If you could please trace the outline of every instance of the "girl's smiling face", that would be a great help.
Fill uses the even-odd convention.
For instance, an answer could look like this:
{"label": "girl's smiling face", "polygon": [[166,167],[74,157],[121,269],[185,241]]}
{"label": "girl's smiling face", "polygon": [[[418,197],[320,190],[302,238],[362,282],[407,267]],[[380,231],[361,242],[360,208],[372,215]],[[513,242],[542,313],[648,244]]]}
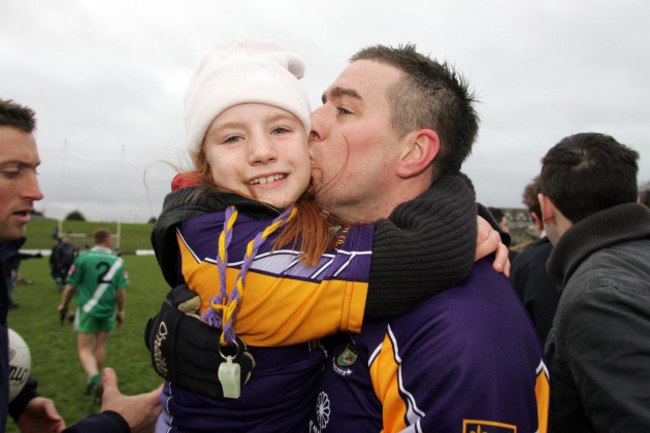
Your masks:
{"label": "girl's smiling face", "polygon": [[302,123],[290,112],[274,106],[257,103],[246,103],[231,107],[219,114],[209,126],[203,141],[203,151],[213,179],[217,186],[267,203],[282,208],[294,203],[307,188],[310,181],[311,170],[306,131]]}

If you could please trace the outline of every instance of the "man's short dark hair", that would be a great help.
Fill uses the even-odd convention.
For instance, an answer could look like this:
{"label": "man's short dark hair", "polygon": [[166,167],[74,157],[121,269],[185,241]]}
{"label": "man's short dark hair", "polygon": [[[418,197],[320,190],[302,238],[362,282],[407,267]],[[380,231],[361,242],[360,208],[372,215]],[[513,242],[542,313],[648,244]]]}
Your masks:
{"label": "man's short dark hair", "polygon": [[619,204],[636,202],[638,196],[637,175],[638,171],[637,160],[639,156],[636,151],[616,141],[612,136],[596,133],[581,133],[566,137],[548,151],[542,160],[541,183],[541,190],[568,219],[575,223],[595,213]]}
{"label": "man's short dark hair", "polygon": [[16,103],[11,100],[4,100],[0,99],[0,126],[7,126],[16,128],[27,133],[32,133],[36,126],[36,120],[34,110]]}
{"label": "man's short dark hair", "polygon": [[111,236],[111,235],[110,231],[106,229],[101,228],[96,230],[95,230],[93,234],[93,241],[95,245],[104,244]]}
{"label": "man's short dark hair", "polygon": [[380,45],[364,48],[351,57],[351,61],[372,60],[390,65],[404,72],[404,77],[388,90],[387,99],[391,109],[392,125],[398,136],[402,137],[417,129],[432,129],[438,134],[441,144],[439,153],[434,163],[434,179],[446,173],[454,173],[460,171],[461,165],[470,153],[478,132],[479,118],[473,106],[476,100],[463,78],[452,66],[445,62],[441,63],[417,52],[414,44],[406,44],[396,48]]}
{"label": "man's short dark hair", "polygon": [[541,209],[538,197],[539,193],[541,193],[541,186],[540,177],[538,174],[524,189],[522,196],[522,201],[523,203],[531,214],[534,213],[541,219],[542,218]]}

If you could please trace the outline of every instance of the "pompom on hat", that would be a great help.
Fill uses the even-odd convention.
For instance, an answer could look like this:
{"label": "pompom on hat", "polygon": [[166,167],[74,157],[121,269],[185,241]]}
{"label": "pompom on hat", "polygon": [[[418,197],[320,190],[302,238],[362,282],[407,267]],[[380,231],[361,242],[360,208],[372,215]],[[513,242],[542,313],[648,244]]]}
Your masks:
{"label": "pompom on hat", "polygon": [[188,86],[184,99],[184,116],[188,139],[188,147],[190,151],[198,151],[203,142],[204,136],[213,120],[226,109],[239,104],[248,103],[263,103],[284,109],[296,116],[304,126],[308,134],[310,130],[310,104],[306,93],[298,81],[304,75],[304,65],[300,56],[285,46],[272,41],[256,39],[243,39],[225,42],[218,45],[204,57]]}

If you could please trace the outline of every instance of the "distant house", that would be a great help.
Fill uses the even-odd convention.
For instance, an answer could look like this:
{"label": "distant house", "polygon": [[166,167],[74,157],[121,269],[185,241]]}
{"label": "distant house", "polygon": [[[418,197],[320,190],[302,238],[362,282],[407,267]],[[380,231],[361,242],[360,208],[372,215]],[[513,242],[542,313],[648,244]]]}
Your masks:
{"label": "distant house", "polygon": [[639,192],[640,202],[644,204],[649,207],[650,207],[650,181],[645,182],[639,185]]}

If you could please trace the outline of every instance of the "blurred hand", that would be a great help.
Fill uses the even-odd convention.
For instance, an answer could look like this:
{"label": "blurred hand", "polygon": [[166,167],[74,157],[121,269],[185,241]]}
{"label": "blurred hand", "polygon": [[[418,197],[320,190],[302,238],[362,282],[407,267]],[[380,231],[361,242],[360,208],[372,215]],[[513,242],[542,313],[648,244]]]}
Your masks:
{"label": "blurred hand", "polygon": [[483,218],[479,216],[477,218],[478,222],[476,260],[483,258],[494,252],[495,256],[493,263],[493,268],[498,272],[503,272],[506,277],[510,276],[509,248],[502,242],[499,232],[491,227],[491,225]]}
{"label": "blurred hand", "polygon": [[117,412],[124,418],[131,428],[131,433],[145,433],[154,432],[157,419],[161,411],[161,404],[159,398],[163,385],[148,393],[131,396],[122,395],[117,388],[117,377],[115,371],[110,368],[105,368],[102,373],[103,391],[101,411],[110,410]]}
{"label": "blurred hand", "polygon": [[55,408],[53,401],[49,399],[41,397],[34,397],[27,405],[23,413],[17,421],[17,425],[22,433],[60,433],[65,427],[65,423]]}

